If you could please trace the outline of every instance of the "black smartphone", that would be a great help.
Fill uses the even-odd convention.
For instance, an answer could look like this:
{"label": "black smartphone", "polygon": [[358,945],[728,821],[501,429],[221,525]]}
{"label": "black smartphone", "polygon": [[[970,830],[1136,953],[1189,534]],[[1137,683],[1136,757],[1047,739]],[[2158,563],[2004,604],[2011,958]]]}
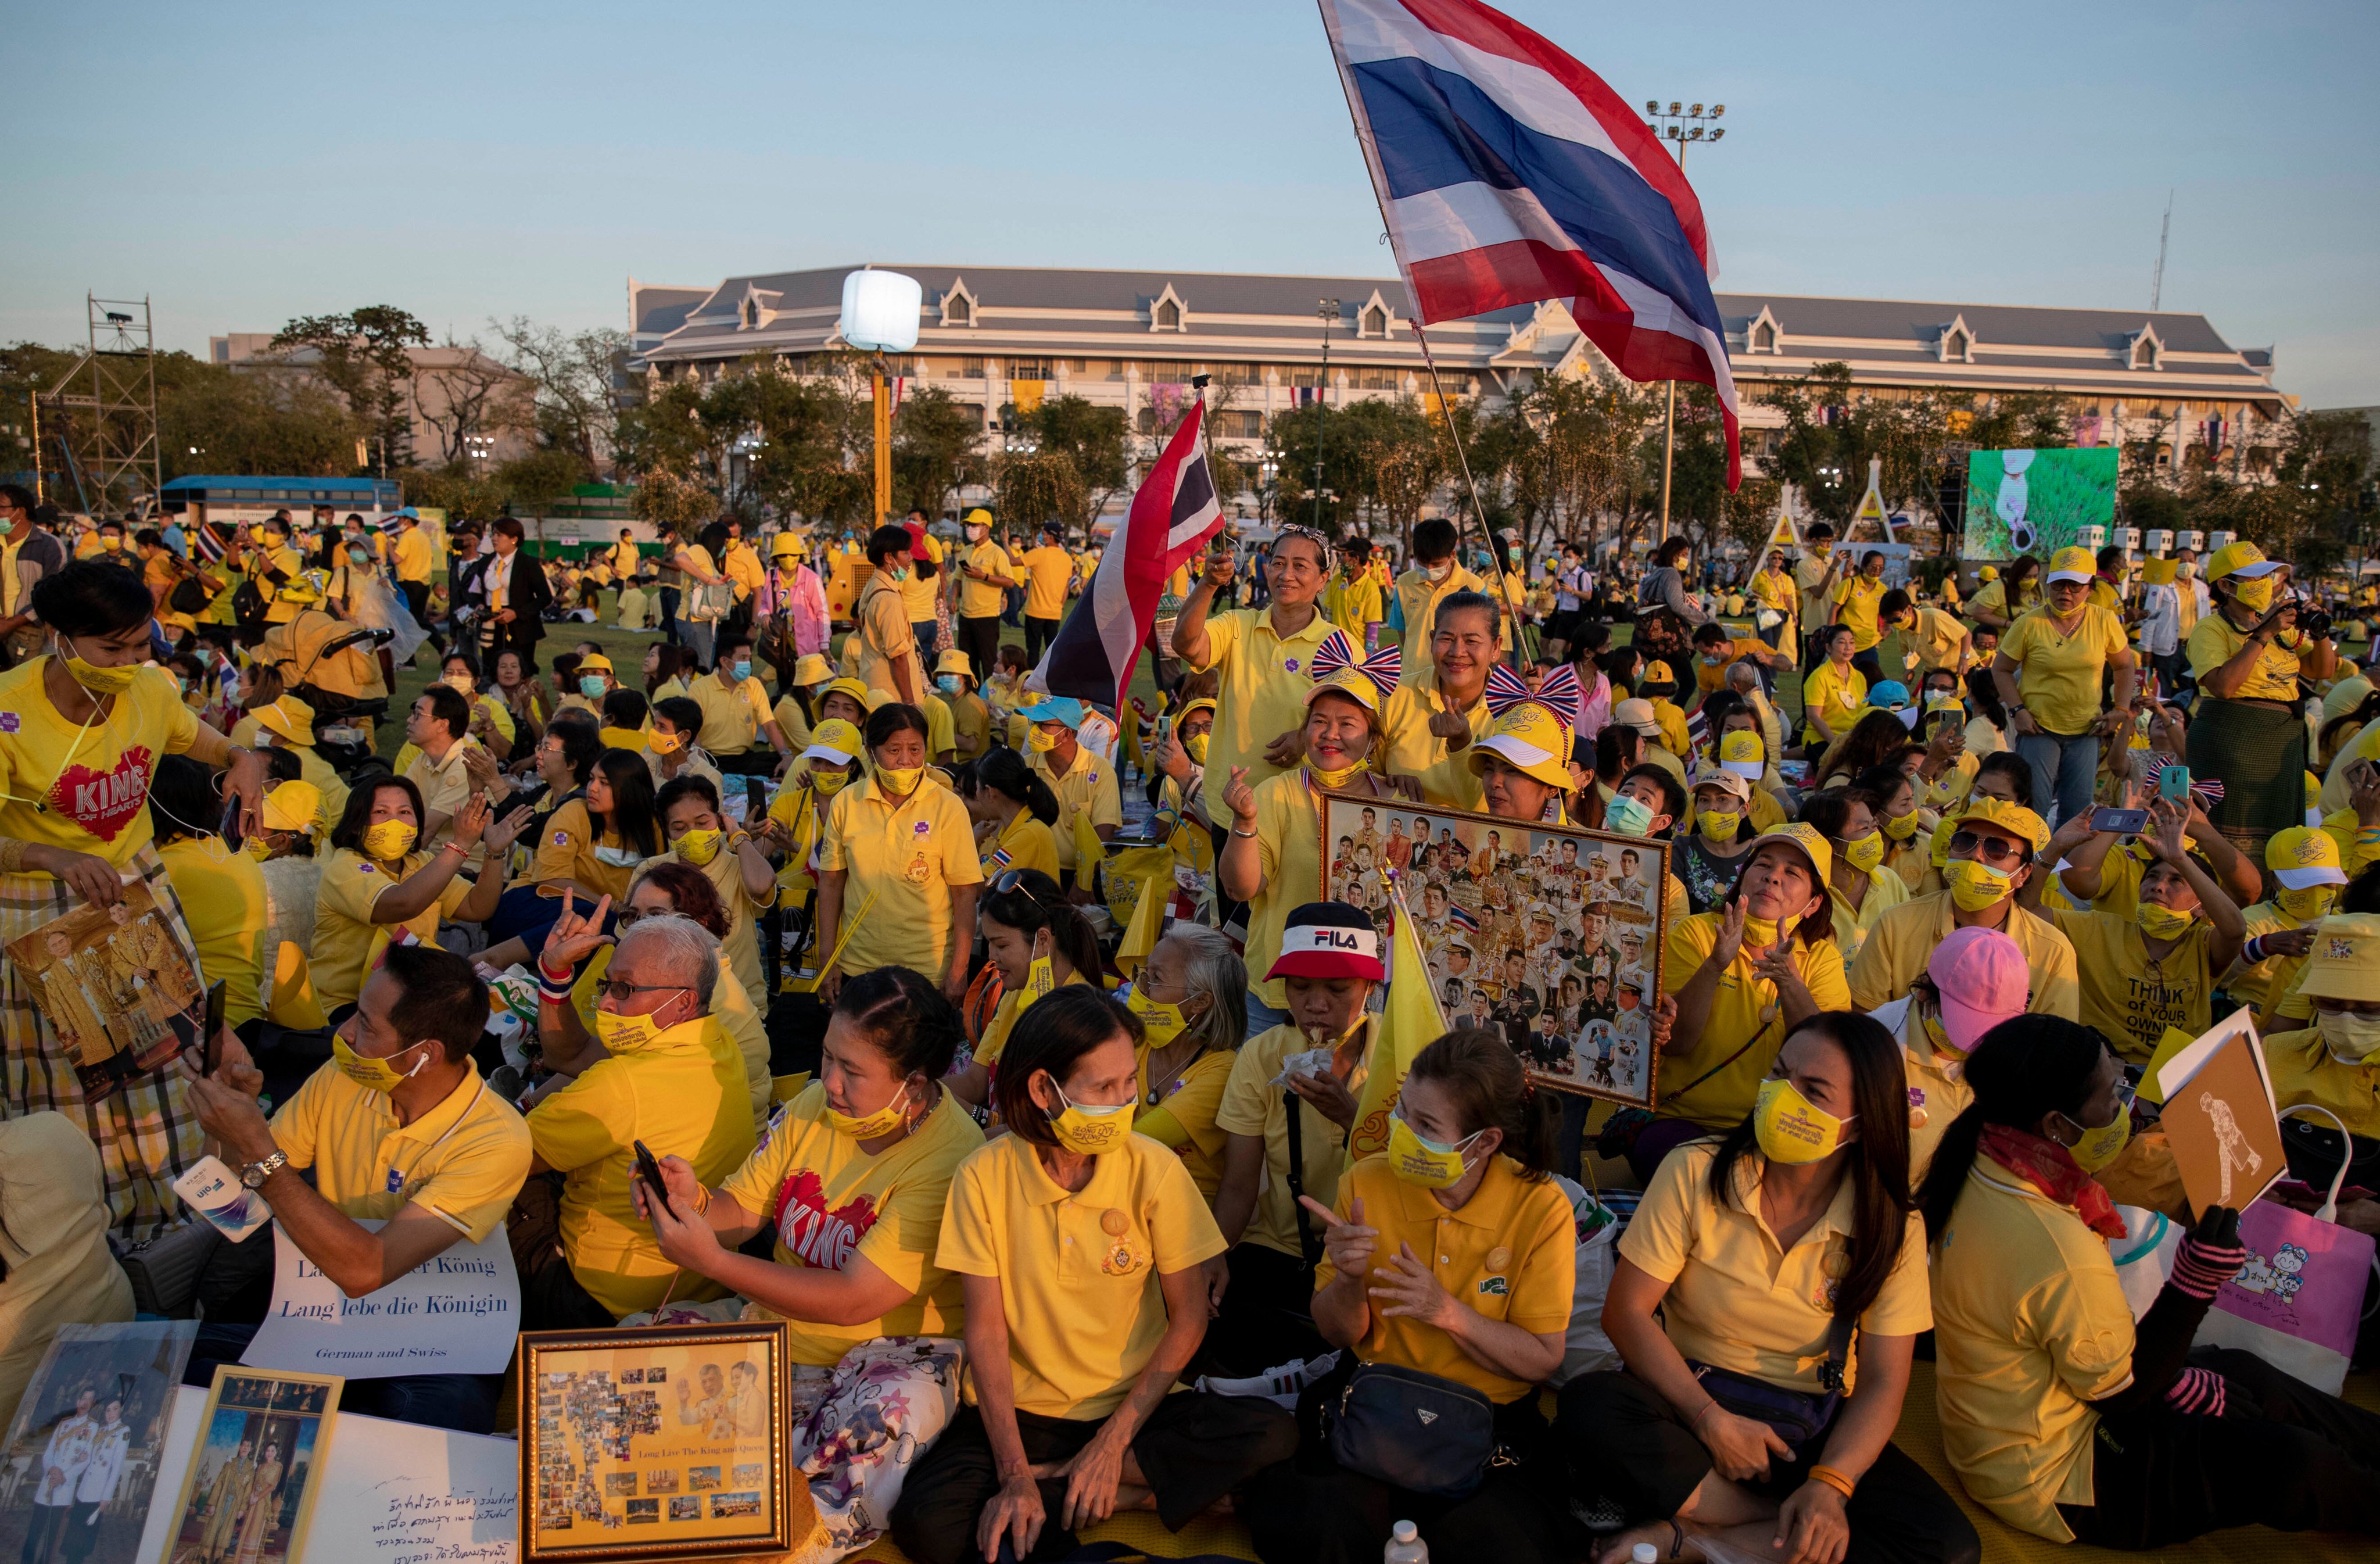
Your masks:
{"label": "black smartphone", "polygon": [[217,979],[206,989],[203,1029],[201,1040],[203,1074],[211,1078],[216,1074],[222,1063],[221,1036],[225,1021],[225,981]]}
{"label": "black smartphone", "polygon": [[2099,806],[2094,812],[2090,825],[2095,832],[2132,835],[2145,829],[2149,819],[2148,811],[2142,809],[2130,809],[2112,806]]}
{"label": "black smartphone", "polygon": [[638,1175],[647,1183],[650,1198],[660,1202],[675,1216],[674,1207],[668,1203],[667,1190],[657,1160],[640,1139],[632,1142],[638,1167]]}
{"label": "black smartphone", "polygon": [[241,851],[244,845],[241,825],[242,803],[238,794],[226,792],[226,807],[218,831],[227,849],[235,853]]}

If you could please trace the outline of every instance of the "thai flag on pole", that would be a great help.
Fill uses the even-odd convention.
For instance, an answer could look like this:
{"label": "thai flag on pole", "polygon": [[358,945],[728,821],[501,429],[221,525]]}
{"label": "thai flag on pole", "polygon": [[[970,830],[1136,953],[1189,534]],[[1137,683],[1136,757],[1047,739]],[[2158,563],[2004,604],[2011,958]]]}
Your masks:
{"label": "thai flag on pole", "polygon": [[1165,580],[1223,527],[1223,517],[1201,437],[1204,400],[1196,399],[1138,490],[1088,586],[1061,628],[1028,685],[1058,696],[1072,696],[1122,713],[1138,657],[1151,631]]}
{"label": "thai flag on pole", "polygon": [[1477,0],[1318,0],[1389,234],[1420,324],[1448,321],[1550,299],[1563,301],[1585,334],[1633,381],[1689,380],[1712,385],[1721,404],[1729,452],[1728,487],[1739,484],[1738,400],[1727,360],[1723,324],[1709,287],[1711,250],[1699,201],[1650,128],[1595,74],[1529,30]]}

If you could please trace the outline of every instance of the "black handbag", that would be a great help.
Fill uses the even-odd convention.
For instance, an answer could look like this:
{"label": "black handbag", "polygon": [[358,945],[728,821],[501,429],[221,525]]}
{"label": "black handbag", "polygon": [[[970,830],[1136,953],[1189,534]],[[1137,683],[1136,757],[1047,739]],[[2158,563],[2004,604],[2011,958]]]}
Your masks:
{"label": "black handbag", "polygon": [[1828,1339],[1828,1357],[1819,1371],[1823,1395],[1784,1388],[1756,1377],[1687,1360],[1705,1391],[1729,1412],[1767,1424],[1801,1460],[1803,1448],[1813,1444],[1831,1424],[1843,1394],[1843,1374],[1854,1324],[1849,1316],[1839,1314],[1832,1319]]}
{"label": "black handbag", "polygon": [[1451,1499],[1465,1498],[1477,1490],[1498,1453],[1495,1405],[1482,1392],[1455,1381],[1416,1370],[1383,1363],[1358,1366],[1325,1419],[1330,1452],[1340,1467],[1414,1493]]}

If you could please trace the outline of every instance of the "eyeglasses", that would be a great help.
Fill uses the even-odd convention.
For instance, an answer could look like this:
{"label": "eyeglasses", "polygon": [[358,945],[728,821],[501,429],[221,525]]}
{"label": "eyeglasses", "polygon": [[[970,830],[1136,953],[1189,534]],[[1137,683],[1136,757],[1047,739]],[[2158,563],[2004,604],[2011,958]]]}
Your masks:
{"label": "eyeglasses", "polygon": [[624,1005],[638,993],[653,991],[694,991],[686,984],[638,984],[620,980],[606,980],[597,985],[599,997],[606,997]]}
{"label": "eyeglasses", "polygon": [[2021,861],[2028,850],[2025,847],[2002,837],[1986,836],[1971,830],[1961,830],[1954,833],[1948,843],[1950,855],[1975,858],[1992,865],[2011,864]]}

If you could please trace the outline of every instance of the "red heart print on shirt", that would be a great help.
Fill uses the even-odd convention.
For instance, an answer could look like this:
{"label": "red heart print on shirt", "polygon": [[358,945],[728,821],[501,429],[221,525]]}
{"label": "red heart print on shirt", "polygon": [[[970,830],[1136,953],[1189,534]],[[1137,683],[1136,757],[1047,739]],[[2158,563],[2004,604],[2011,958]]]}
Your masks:
{"label": "red heart print on shirt", "polygon": [[60,772],[48,795],[50,806],[103,841],[113,841],[143,806],[147,800],[153,751],[143,745],[125,750],[113,770],[103,773],[77,764]]}
{"label": "red heart print on shirt", "polygon": [[826,1209],[823,1179],[815,1170],[803,1169],[790,1176],[781,1187],[776,1224],[783,1245],[811,1267],[842,1271],[857,1243],[874,1227],[879,1216],[871,1196],[860,1194],[843,1206]]}

